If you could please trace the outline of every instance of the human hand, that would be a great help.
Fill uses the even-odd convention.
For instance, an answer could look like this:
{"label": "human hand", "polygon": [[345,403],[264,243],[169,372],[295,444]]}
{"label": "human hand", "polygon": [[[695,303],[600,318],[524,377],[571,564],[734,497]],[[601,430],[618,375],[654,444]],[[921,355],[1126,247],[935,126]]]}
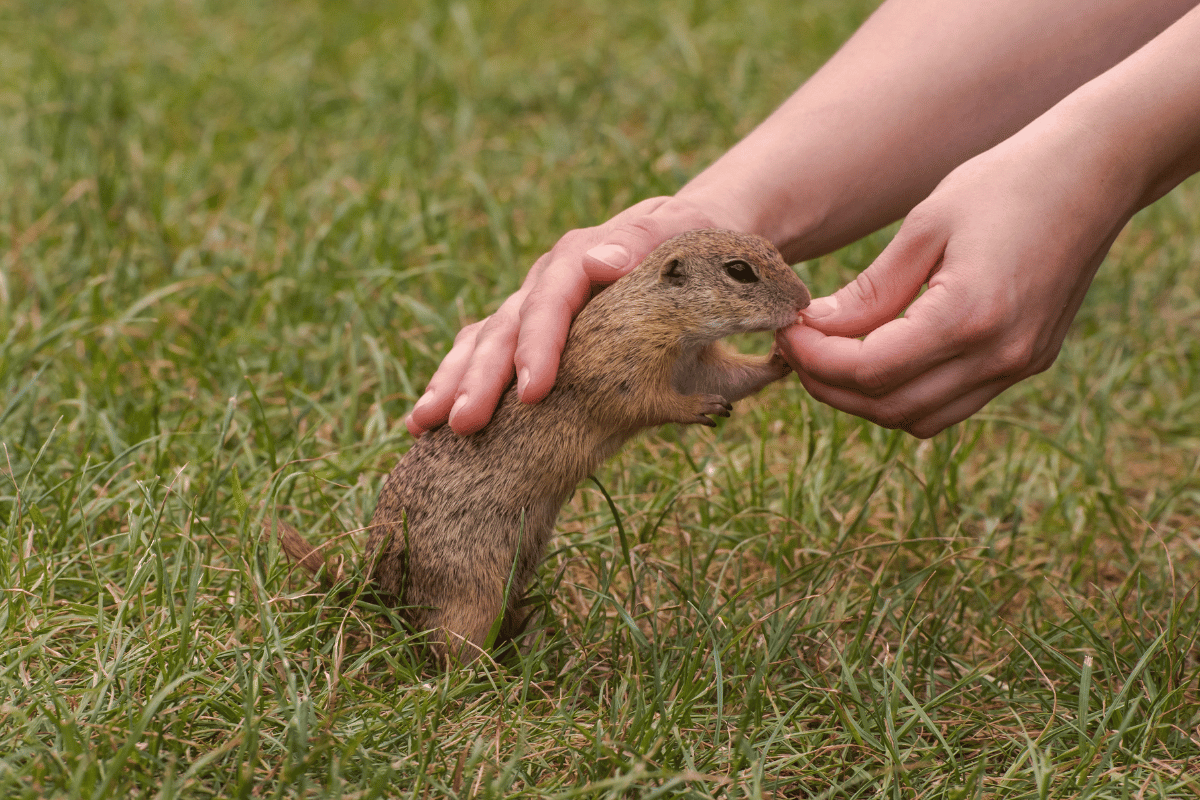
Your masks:
{"label": "human hand", "polygon": [[823,403],[925,439],[972,415],[1009,386],[1051,366],[1097,269],[1136,205],[1113,175],[1109,156],[1087,145],[1088,130],[1055,130],[1054,134],[1017,135],[950,172],[926,200],[914,208],[889,246],[856,280],[829,297],[815,300],[803,314],[804,322],[778,332],[776,341],[809,392]]}
{"label": "human hand", "polygon": [[533,265],[520,289],[508,298],[492,316],[463,328],[406,420],[407,428],[415,437],[447,421],[456,433],[467,435],[486,425],[516,370],[518,396],[525,403],[539,402],[553,387],[560,357],[572,320],[589,299],[594,288],[609,284],[633,269],[656,246],[679,233],[699,228],[720,227],[717,211],[706,210],[699,203],[672,197],[655,197],[638,203],[599,226],[571,231]]}

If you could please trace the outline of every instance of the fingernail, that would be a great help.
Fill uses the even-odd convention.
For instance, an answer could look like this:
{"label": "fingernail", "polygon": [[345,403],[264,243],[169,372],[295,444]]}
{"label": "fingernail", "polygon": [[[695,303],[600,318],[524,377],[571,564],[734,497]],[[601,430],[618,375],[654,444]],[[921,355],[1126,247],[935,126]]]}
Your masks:
{"label": "fingernail", "polygon": [[517,380],[517,389],[519,397],[523,396],[526,388],[530,379],[529,369],[524,367],[519,370]]}
{"label": "fingernail", "polygon": [[465,394],[459,396],[455,401],[448,416],[448,421],[453,423],[456,417],[467,403],[469,398]]}
{"label": "fingernail", "polygon": [[410,417],[416,413],[430,402],[430,396],[426,393],[419,398],[414,405],[410,413]]}
{"label": "fingernail", "polygon": [[819,319],[831,315],[837,311],[839,304],[835,296],[829,296],[812,300],[808,307],[800,312],[802,317],[806,319]]}
{"label": "fingernail", "polygon": [[586,255],[600,262],[613,269],[621,269],[628,265],[630,258],[630,254],[626,248],[617,244],[602,244],[587,251]]}

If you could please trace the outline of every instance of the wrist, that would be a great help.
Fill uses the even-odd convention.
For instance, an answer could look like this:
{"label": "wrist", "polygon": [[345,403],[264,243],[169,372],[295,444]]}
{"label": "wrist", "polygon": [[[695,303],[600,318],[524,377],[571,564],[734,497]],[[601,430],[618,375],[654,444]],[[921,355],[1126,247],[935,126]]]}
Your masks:
{"label": "wrist", "polygon": [[1129,196],[1130,213],[1150,204],[1200,168],[1200,99],[1200,64],[1194,56],[1200,40],[1200,7],[1196,7],[1134,54],[1073,92],[1045,115],[1049,119],[1072,124],[1086,133],[1080,138],[1093,148],[1114,182]]}
{"label": "wrist", "polygon": [[792,185],[776,176],[758,175],[759,164],[753,159],[741,163],[736,148],[685,186],[676,194],[675,201],[703,211],[721,227],[762,236],[777,247],[790,264],[819,254],[808,240],[810,234],[818,230],[825,215],[818,207],[819,197],[812,193],[805,193],[806,182],[799,181]]}
{"label": "wrist", "polygon": [[1085,93],[1078,93],[1065,99],[997,148],[1014,147],[1026,161],[1028,169],[1039,171],[1047,192],[1074,199],[1080,209],[1087,209],[1100,216],[1126,221],[1138,210],[1154,199],[1151,195],[1158,180],[1158,171],[1151,153],[1145,150],[1145,143],[1116,124],[1105,103],[1099,103]]}

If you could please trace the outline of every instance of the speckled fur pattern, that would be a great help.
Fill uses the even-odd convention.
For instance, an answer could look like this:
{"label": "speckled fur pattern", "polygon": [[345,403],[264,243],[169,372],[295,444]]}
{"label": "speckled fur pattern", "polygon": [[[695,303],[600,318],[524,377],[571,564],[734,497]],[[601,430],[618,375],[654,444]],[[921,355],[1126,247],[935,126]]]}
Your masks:
{"label": "speckled fur pattern", "polygon": [[728,416],[731,404],[790,372],[781,356],[750,357],[726,351],[716,340],[738,332],[774,330],[792,323],[810,299],[807,289],[770,243],[760,237],[720,230],[702,230],[681,234],[658,247],[634,271],[595,296],[574,321],[564,349],[554,390],[540,403],[529,406],[518,401],[514,385],[506,390],[491,422],[480,432],[462,438],[445,425],[420,437],[385,481],[370,528],[365,555],[378,590],[391,596],[416,629],[431,631],[433,651],[441,662],[468,662],[479,655],[496,620],[503,616],[499,639],[513,637],[524,624],[517,605],[545,552],[559,509],[577,485],[637,431],[670,422],[712,424],[711,415]]}

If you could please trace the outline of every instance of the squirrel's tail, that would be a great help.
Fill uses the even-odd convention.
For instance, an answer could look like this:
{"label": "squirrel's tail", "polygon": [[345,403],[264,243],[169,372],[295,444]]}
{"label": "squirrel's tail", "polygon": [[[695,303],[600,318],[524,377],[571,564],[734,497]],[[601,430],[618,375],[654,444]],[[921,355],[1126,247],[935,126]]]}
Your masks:
{"label": "squirrel's tail", "polygon": [[322,552],[323,547],[315,547],[302,537],[294,528],[280,520],[268,518],[264,524],[263,538],[268,539],[274,535],[285,554],[289,559],[313,575],[320,577],[322,583],[328,588],[340,582],[343,577],[343,563],[340,557],[327,562]]}

